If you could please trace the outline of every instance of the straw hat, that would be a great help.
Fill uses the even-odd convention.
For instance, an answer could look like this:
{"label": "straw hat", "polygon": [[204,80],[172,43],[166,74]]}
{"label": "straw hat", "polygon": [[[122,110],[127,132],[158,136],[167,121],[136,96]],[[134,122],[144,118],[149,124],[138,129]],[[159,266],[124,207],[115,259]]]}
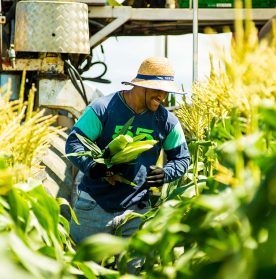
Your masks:
{"label": "straw hat", "polygon": [[160,90],[165,91],[171,93],[180,94],[184,94],[184,92],[178,88],[177,84],[174,81],[174,76],[175,74],[171,64],[167,58],[161,57],[151,57],[144,60],[139,68],[137,76],[129,82],[125,81],[121,82],[126,85],[138,86],[141,87]]}

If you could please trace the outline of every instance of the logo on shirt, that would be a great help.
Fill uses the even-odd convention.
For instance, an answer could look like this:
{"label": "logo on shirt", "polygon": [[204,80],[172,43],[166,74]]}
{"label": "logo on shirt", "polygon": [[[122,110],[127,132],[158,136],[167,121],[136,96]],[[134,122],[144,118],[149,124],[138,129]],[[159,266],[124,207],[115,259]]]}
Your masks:
{"label": "logo on shirt", "polygon": [[[154,130],[147,129],[139,127],[138,126],[135,132],[131,131],[133,127],[134,126],[129,126],[128,130],[126,134],[127,134],[132,137],[142,134],[145,134],[146,136],[145,138],[148,140],[152,140],[153,138],[152,134]],[[113,136],[112,137],[113,139],[118,136],[119,133],[123,127],[123,125],[116,125]]]}

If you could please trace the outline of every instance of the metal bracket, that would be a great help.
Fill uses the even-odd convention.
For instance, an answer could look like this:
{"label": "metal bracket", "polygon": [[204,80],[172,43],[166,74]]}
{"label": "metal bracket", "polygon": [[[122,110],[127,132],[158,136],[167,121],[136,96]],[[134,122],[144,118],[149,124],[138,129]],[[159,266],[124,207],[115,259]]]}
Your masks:
{"label": "metal bracket", "polygon": [[102,29],[92,36],[90,38],[90,47],[94,47],[101,43],[103,41],[114,31],[121,26],[131,18],[131,7],[128,8],[130,9],[124,9],[125,13],[122,15],[118,15],[112,22],[108,24]]}

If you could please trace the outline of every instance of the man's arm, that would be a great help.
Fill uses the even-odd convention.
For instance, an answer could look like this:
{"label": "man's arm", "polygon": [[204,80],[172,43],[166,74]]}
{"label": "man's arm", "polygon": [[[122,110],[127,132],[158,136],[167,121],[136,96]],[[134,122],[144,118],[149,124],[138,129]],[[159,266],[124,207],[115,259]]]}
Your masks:
{"label": "man's arm", "polygon": [[191,160],[189,152],[187,146],[186,142],[173,149],[165,151],[167,156],[167,162],[164,167],[164,182],[167,183],[175,180],[183,176],[186,172],[190,164]]}
{"label": "man's arm", "polygon": [[175,127],[171,131],[164,142],[163,147],[167,156],[167,162],[163,168],[155,166],[151,166],[148,173],[146,181],[149,187],[160,187],[164,184],[175,180],[183,176],[186,172],[189,166],[190,162],[190,156],[184,134],[181,126],[178,121]]}
{"label": "man's arm", "polygon": [[[102,125],[95,112],[91,107],[87,107],[87,109],[74,126],[71,131],[66,142],[65,149],[66,154],[86,151],[88,150],[81,142],[77,137],[76,134],[77,133],[85,137],[90,139],[91,141],[95,141],[100,135],[102,131]],[[106,166],[97,164],[92,158],[84,156],[68,156],[69,160],[78,168],[85,174],[89,172],[94,169],[93,173],[96,173],[94,167],[99,167],[99,171]]]}
{"label": "man's arm", "polygon": [[164,181],[165,183],[173,181],[179,178],[185,174],[190,164],[191,160],[185,137],[180,123],[178,122],[168,135],[164,143],[163,147],[165,152],[167,156],[167,162],[164,167]]}
{"label": "man's arm", "polygon": [[[66,140],[65,150],[66,154],[73,153],[83,152],[88,150],[88,149],[84,147],[84,146],[77,137],[76,134],[77,133],[85,137],[87,137],[82,131],[77,128],[74,127],[68,137],[67,142]],[[84,156],[68,156],[68,159],[79,169],[84,173],[86,173],[95,162],[90,157]]]}

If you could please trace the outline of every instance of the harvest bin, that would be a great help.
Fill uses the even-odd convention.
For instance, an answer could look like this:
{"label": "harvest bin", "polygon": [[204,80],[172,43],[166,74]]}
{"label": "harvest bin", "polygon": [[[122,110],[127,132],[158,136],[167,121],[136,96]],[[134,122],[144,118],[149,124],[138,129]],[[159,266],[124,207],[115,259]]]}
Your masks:
{"label": "harvest bin", "polygon": [[[199,8],[234,8],[235,0],[198,0],[198,4]],[[252,7],[255,8],[275,8],[276,4],[276,0],[252,0]],[[179,8],[192,8],[192,5],[193,1],[191,0],[179,0]],[[243,2],[245,6],[245,1],[243,1]]]}

